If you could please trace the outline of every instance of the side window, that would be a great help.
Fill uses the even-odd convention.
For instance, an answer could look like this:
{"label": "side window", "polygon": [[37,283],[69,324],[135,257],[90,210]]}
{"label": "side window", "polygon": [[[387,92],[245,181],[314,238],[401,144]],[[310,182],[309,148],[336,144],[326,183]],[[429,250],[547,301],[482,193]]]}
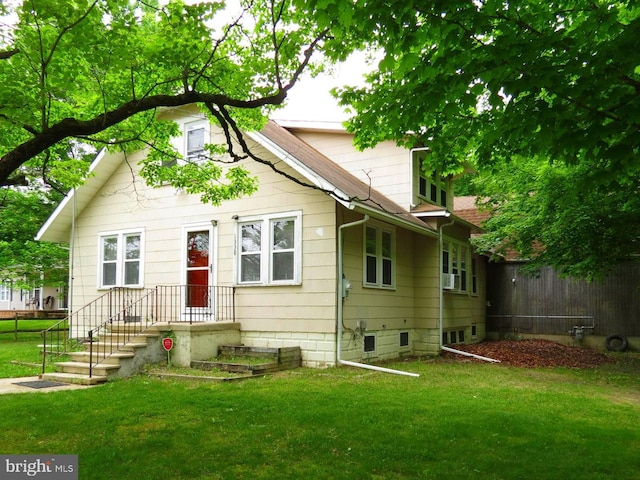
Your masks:
{"label": "side window", "polygon": [[367,225],[364,230],[364,285],[369,287],[394,288],[395,266],[395,231],[390,229],[386,229],[373,225]]}
{"label": "side window", "polygon": [[[442,257],[442,288],[446,290],[455,291],[465,293],[468,291],[469,277],[469,263],[470,265],[469,255],[470,251],[467,244],[450,239],[443,242]],[[474,260],[471,260],[471,267],[472,271],[471,276],[472,288],[477,288],[477,280],[474,273],[475,265]],[[478,293],[474,290],[473,293]]]}

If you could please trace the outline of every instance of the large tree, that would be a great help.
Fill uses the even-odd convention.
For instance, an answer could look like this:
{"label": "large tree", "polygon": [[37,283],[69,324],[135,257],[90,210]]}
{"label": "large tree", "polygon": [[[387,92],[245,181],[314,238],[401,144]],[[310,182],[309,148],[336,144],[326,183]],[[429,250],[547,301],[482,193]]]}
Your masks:
{"label": "large tree", "polygon": [[222,2],[186,3],[180,0],[23,0],[1,30],[0,86],[0,185],[25,183],[36,176],[61,189],[80,181],[86,170],[86,163],[69,161],[80,143],[129,151],[149,146],[151,153],[142,173],[150,183],[173,181],[182,187],[185,182],[214,202],[253,192],[256,179],[249,178],[241,168],[231,168],[225,179],[219,164],[202,161],[197,167],[181,162],[168,169],[155,168],[163,162],[179,155],[170,147],[169,138],[177,133],[175,124],[158,120],[159,108],[198,104],[204,113],[222,126],[227,135],[227,144],[207,147],[213,158],[230,153],[233,161],[250,155],[241,140],[239,152],[234,138],[242,128],[259,128],[270,108],[282,104],[287,94],[310,63],[312,53],[327,40],[327,28],[317,26],[309,16],[294,8],[289,0],[243,0],[237,12],[225,8]]}
{"label": "large tree", "polygon": [[68,279],[68,250],[59,245],[33,241],[40,226],[59,202],[59,196],[54,192],[47,192],[42,190],[5,188],[0,190],[0,282],[10,282],[14,287],[28,289],[45,285],[49,286],[66,284]]}
{"label": "large tree", "polygon": [[[308,0],[309,6],[335,15],[317,15],[321,27],[338,18],[345,41],[366,40],[385,52],[377,71],[369,75],[367,86],[340,90],[340,99],[355,114],[348,124],[360,147],[370,147],[387,138],[409,146],[428,146],[432,152],[424,167],[427,171],[460,172],[465,164],[472,164],[488,179],[493,177],[496,183],[486,193],[493,195],[493,214],[506,216],[494,222],[493,247],[511,246],[570,275],[592,278],[605,274],[612,266],[639,253],[640,207],[635,199],[640,192],[640,4],[629,1],[561,0],[553,1],[446,0],[422,2],[411,0],[378,0],[356,1],[348,8],[339,0]],[[534,170],[537,181],[527,177]],[[517,171],[528,172],[509,179]],[[536,250],[528,248],[535,239]]]}

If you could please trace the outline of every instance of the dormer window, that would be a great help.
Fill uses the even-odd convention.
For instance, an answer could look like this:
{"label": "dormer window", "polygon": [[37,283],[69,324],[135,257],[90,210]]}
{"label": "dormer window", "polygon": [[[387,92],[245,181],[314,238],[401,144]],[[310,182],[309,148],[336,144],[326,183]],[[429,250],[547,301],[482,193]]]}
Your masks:
{"label": "dormer window", "polygon": [[448,187],[449,183],[447,178],[441,175],[439,171],[435,171],[431,175],[427,175],[422,169],[422,163],[429,151],[415,151],[413,160],[414,182],[414,191],[419,200],[438,205],[447,208]]}
{"label": "dormer window", "polygon": [[418,175],[419,177],[418,196],[422,199],[428,202],[440,205],[446,208],[447,206],[447,184],[446,179],[435,172],[432,176],[428,177],[421,173]]}

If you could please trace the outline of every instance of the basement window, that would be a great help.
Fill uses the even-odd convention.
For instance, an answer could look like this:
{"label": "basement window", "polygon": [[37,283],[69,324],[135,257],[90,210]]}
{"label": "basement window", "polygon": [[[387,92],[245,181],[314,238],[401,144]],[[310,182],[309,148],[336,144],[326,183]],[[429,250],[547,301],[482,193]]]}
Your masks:
{"label": "basement window", "polygon": [[364,352],[375,352],[376,340],[376,339],[374,335],[365,335],[364,338]]}
{"label": "basement window", "polygon": [[400,332],[400,347],[405,347],[409,346],[409,332]]}

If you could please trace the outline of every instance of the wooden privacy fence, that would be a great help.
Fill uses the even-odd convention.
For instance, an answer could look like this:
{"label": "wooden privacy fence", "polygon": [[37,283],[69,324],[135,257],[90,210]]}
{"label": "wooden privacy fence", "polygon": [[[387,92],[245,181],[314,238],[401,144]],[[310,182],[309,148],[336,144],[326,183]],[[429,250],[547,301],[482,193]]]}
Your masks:
{"label": "wooden privacy fence", "polygon": [[593,335],[604,336],[619,334],[629,337],[640,336],[640,263],[630,262],[619,266],[601,282],[590,282],[561,278],[552,268],[544,268],[534,277],[521,272],[522,263],[489,264],[487,272],[487,328],[488,332],[508,333],[515,332],[537,334],[566,334],[575,326],[591,326]]}

